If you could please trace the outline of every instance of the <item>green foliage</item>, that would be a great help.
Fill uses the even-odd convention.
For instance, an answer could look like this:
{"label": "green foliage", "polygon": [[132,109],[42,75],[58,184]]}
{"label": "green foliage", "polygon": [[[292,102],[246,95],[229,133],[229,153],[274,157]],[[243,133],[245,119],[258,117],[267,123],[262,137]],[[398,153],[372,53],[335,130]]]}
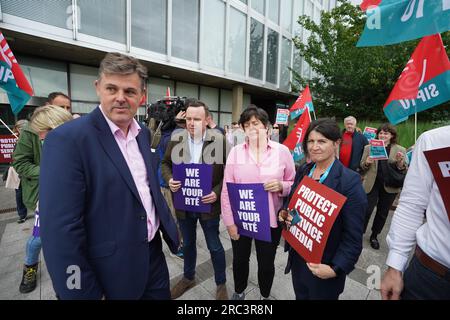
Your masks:
{"label": "green foliage", "polygon": [[[383,107],[395,83],[420,40],[416,40],[388,46],[356,48],[356,44],[364,30],[365,14],[357,7],[351,4],[346,0],[338,0],[338,6],[330,12],[322,12],[320,24],[316,24],[311,18],[305,15],[299,17],[298,22],[310,35],[306,43],[302,43],[301,39],[295,37],[294,44],[298,48],[299,53],[310,66],[317,76],[311,80],[304,79],[294,70],[293,90],[297,91],[309,84],[317,114],[321,117],[353,115],[359,119],[386,121],[383,111]],[[426,120],[450,119],[450,102],[420,113],[420,118]],[[450,50],[450,31],[442,34],[443,40],[448,54]]]}

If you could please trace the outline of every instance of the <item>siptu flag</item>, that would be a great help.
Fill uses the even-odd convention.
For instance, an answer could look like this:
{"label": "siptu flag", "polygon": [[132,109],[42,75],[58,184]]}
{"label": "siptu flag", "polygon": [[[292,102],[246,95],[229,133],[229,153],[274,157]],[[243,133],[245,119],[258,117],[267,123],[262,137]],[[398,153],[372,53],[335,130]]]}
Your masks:
{"label": "siptu flag", "polygon": [[171,94],[170,89],[170,87],[167,87],[165,99],[166,101],[166,105],[170,105],[171,102],[170,101]]}
{"label": "siptu flag", "polygon": [[408,119],[409,115],[426,110],[450,100],[450,63],[443,44],[440,34],[424,37],[418,45],[399,78],[387,100],[384,106],[384,112],[386,116],[392,124],[397,124]]}
{"label": "siptu flag", "polygon": [[298,121],[295,127],[283,143],[284,145],[288,147],[291,151],[295,149],[297,145],[303,141],[306,131],[308,128],[311,122],[310,112],[304,112]]}
{"label": "siptu flag", "polygon": [[293,154],[293,158],[294,162],[298,162],[302,160],[305,156],[303,151],[302,142],[299,140],[298,140],[295,148],[294,149]]}
{"label": "siptu flag", "polygon": [[450,0],[383,0],[379,1],[373,0],[367,0],[360,7],[366,9],[367,17],[365,28],[363,33],[356,46],[358,47],[388,45],[420,38],[425,36],[443,32],[450,30]]}
{"label": "siptu flag", "polygon": [[309,86],[308,85],[300,95],[294,104],[290,109],[291,115],[291,120],[295,119],[301,115],[308,106],[309,110],[309,111],[314,111],[314,107],[312,102],[312,98],[310,92]]}
{"label": "siptu flag", "polygon": [[0,33],[0,87],[6,91],[14,115],[16,115],[22,110],[24,106],[33,95],[33,90],[21,69],[15,57],[1,31]]}

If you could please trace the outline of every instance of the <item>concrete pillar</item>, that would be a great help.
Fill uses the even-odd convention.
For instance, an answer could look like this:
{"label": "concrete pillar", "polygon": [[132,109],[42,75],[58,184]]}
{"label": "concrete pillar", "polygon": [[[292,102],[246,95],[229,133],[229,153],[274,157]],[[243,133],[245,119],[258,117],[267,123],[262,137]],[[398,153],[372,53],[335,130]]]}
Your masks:
{"label": "concrete pillar", "polygon": [[232,95],[233,93],[232,102],[232,122],[236,121],[236,123],[239,119],[240,114],[242,113],[243,107],[243,87],[238,85],[233,86],[233,90]]}

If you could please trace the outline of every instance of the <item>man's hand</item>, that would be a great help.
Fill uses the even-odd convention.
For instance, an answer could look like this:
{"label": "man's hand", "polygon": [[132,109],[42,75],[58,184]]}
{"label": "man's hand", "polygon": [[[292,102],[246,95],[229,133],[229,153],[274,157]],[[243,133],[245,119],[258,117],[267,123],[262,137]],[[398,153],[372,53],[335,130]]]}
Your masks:
{"label": "man's hand", "polygon": [[385,273],[383,278],[381,282],[381,295],[383,300],[400,300],[400,295],[403,290],[404,285],[402,276],[401,272],[393,268],[389,267]]}
{"label": "man's hand", "polygon": [[229,234],[231,239],[236,241],[237,240],[241,237],[240,236],[238,233],[238,230],[236,225],[233,224],[233,225],[227,227],[227,230]]}
{"label": "man's hand", "polygon": [[337,276],[335,272],[330,266],[325,264],[321,264],[307,263],[307,265],[309,269],[313,274],[315,276],[321,279],[328,279],[333,278]]}
{"label": "man's hand", "polygon": [[270,180],[264,184],[264,190],[270,192],[280,192],[283,190],[283,186],[281,182],[282,181],[274,180]]}
{"label": "man's hand", "polygon": [[169,182],[169,186],[170,190],[174,193],[178,191],[180,189],[181,185],[181,181],[176,181],[172,179],[170,179]]}
{"label": "man's hand", "polygon": [[291,223],[291,222],[293,218],[286,209],[283,209],[279,211],[278,218],[279,221],[285,224],[286,230],[289,230]]}
{"label": "man's hand", "polygon": [[217,196],[214,191],[209,194],[209,195],[202,197],[202,203],[207,204],[211,204],[217,201]]}

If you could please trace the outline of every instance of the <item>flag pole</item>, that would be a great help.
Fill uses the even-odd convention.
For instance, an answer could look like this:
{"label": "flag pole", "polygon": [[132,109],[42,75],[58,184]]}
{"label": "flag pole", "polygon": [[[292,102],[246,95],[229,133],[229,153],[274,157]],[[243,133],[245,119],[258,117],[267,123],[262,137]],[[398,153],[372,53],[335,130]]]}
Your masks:
{"label": "flag pole", "polygon": [[417,106],[415,106],[415,144],[417,140],[417,118],[418,120],[417,113]]}
{"label": "flag pole", "polygon": [[315,109],[314,112],[313,110],[314,120],[316,120],[316,118]]}
{"label": "flag pole", "polygon": [[0,121],[3,125],[4,126],[8,129],[8,131],[12,132],[10,133],[13,134],[18,140],[18,136],[9,128],[10,127],[6,125],[4,121],[0,118]]}

